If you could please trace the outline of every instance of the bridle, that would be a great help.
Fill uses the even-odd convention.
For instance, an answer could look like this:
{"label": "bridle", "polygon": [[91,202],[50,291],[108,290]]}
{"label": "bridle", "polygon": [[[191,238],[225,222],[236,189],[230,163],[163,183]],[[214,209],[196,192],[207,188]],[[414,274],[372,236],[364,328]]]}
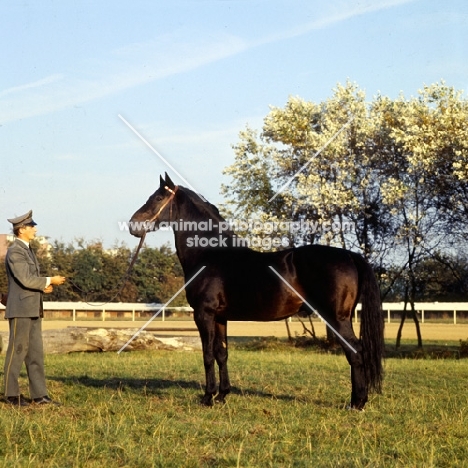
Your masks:
{"label": "bridle", "polygon": [[[164,202],[155,215],[154,215],[148,220],[144,222],[148,225],[157,220],[157,219],[161,213],[166,207],[169,203],[171,203],[170,208],[170,220],[172,217],[172,202],[175,196],[179,186],[175,186],[173,190],[167,186],[163,186],[165,187],[163,188],[171,194],[168,199]],[[143,237],[145,236],[147,231],[145,230]]]}
{"label": "bridle", "polygon": [[[138,256],[140,250],[144,242],[146,235],[148,231],[145,230],[141,238],[134,255],[130,263],[126,273],[123,278],[123,282],[117,293],[107,302],[109,302],[120,294],[132,270]],[[165,190],[171,194],[167,200],[163,204],[159,209],[157,213],[145,222],[149,224],[156,220],[167,205],[170,203],[170,220],[172,217],[172,202],[175,196],[179,186],[175,186],[173,190],[167,186],[164,186]]]}
{"label": "bridle", "polygon": [[[92,304],[86,301],[83,302],[90,305],[101,306],[106,304],[110,302],[118,296],[122,291],[130,275],[137,258],[145,239],[146,235],[148,231],[146,229],[141,237],[138,245],[124,276],[123,275],[122,283],[120,287],[116,293],[106,302],[101,304]],[[172,217],[172,202],[175,196],[179,186],[175,186],[173,190],[167,186],[164,186],[165,190],[171,194],[167,200],[163,204],[159,209],[157,213],[145,222],[149,224],[156,220],[167,205],[171,202],[170,209],[170,220]],[[82,292],[84,292],[77,285],[70,281],[72,285]]]}

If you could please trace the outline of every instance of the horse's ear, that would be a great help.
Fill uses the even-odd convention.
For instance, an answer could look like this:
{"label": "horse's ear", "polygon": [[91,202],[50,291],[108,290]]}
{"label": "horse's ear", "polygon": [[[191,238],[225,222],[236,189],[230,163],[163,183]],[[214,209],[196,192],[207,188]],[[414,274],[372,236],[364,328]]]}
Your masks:
{"label": "horse's ear", "polygon": [[166,184],[164,180],[160,174],[160,188],[163,188]]}
{"label": "horse's ear", "polygon": [[175,185],[167,173],[166,171],[165,176],[165,184],[168,188],[173,189],[175,188]]}

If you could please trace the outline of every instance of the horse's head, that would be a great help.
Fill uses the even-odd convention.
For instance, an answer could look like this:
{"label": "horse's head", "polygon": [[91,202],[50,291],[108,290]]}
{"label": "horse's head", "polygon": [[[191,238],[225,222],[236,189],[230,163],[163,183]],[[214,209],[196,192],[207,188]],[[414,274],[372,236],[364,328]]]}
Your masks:
{"label": "horse's head", "polygon": [[135,212],[130,220],[129,225],[130,233],[137,237],[142,237],[148,231],[156,231],[159,227],[160,222],[170,221],[171,212],[170,207],[178,188],[166,173],[164,180],[160,175],[160,186],[155,193],[151,195],[145,204]]}

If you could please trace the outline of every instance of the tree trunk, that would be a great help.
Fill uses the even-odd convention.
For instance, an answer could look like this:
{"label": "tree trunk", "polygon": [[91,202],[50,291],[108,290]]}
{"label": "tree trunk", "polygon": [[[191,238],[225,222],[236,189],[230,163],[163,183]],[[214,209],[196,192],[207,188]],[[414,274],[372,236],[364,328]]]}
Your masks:
{"label": "tree trunk", "polygon": [[311,317],[311,315],[308,315],[309,322],[311,326],[311,327],[310,331],[306,326],[304,322],[300,317],[299,314],[297,317],[301,324],[302,325],[304,334],[309,334],[312,338],[316,339],[316,335],[313,323]]}
{"label": "tree trunk", "polygon": [[400,325],[397,333],[396,342],[396,348],[397,350],[400,346],[402,331],[403,327],[406,317],[407,311],[406,306],[407,308],[407,303],[405,300],[405,302],[404,311],[403,309]]}
{"label": "tree trunk", "polygon": [[397,333],[396,342],[396,348],[397,350],[400,346],[401,338],[403,326],[406,318],[407,311],[407,307],[409,296],[409,291],[408,284],[406,281],[405,289],[404,308],[403,310],[399,328]]}
{"label": "tree trunk", "polygon": [[308,315],[309,320],[311,327],[311,332],[312,336],[315,340],[316,337],[316,334],[314,326],[312,319],[312,316],[310,315]]}
{"label": "tree trunk", "polygon": [[404,323],[406,318],[407,310],[407,305],[410,301],[411,309],[411,315],[415,324],[417,335],[418,343],[418,347],[422,349],[422,339],[419,322],[415,308],[415,296],[416,290],[415,277],[413,272],[410,267],[410,276],[411,290],[409,289],[410,285],[406,282],[405,291],[405,303],[401,321],[399,329],[397,335],[396,344],[396,348],[399,348],[401,339],[401,334]]}
{"label": "tree trunk", "polygon": [[414,303],[411,303],[412,307],[411,312],[413,320],[415,324],[417,335],[418,343],[418,347],[421,348],[423,346],[421,333],[420,328],[419,319],[418,319],[416,311],[414,307]]}
{"label": "tree trunk", "polygon": [[413,319],[416,329],[418,341],[418,348],[422,348],[423,344],[422,343],[422,339],[419,322],[416,312],[415,308],[416,290],[416,279],[414,274],[411,269],[411,311]]}
{"label": "tree trunk", "polygon": [[292,337],[289,325],[289,319],[285,319],[285,322],[288,336],[288,340],[291,341],[292,341]]}

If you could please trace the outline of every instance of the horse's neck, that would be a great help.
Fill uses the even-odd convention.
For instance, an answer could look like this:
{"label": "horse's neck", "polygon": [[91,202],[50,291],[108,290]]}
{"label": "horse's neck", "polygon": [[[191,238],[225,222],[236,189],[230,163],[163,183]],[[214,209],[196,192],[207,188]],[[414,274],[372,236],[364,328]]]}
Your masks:
{"label": "horse's neck", "polygon": [[220,216],[216,215],[211,216],[208,212],[202,211],[193,203],[189,210],[184,203],[184,208],[177,213],[178,227],[183,229],[174,230],[175,243],[177,254],[184,271],[191,269],[202,263],[207,250],[207,244],[213,246],[210,242],[219,246],[220,239],[228,239],[224,241],[226,246],[233,245],[229,242],[233,234],[221,230],[219,223],[225,221]]}

